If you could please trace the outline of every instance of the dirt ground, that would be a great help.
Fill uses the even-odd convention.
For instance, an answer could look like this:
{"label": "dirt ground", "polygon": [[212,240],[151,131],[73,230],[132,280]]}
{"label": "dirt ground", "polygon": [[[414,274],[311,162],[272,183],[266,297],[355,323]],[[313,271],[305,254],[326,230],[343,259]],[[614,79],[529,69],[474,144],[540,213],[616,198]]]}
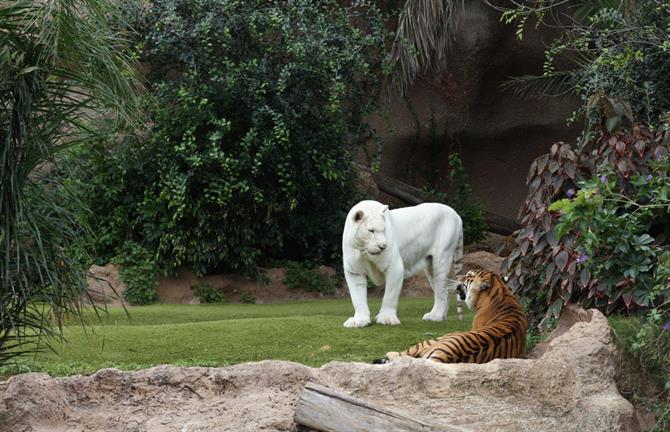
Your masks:
{"label": "dirt ground", "polygon": [[[198,277],[187,268],[182,268],[176,276],[159,278],[158,292],[159,302],[173,304],[195,304],[200,303],[192,287],[199,283],[206,283],[218,289],[223,295],[227,302],[238,303],[242,301],[243,296],[253,298],[257,304],[326,298],[348,298],[348,290],[344,281],[339,278],[340,283],[336,293],[328,295],[289,287],[283,282],[287,271],[283,268],[261,269],[259,280],[251,280],[235,274],[218,274]],[[90,272],[97,276],[89,278],[89,289],[97,303],[117,306],[122,303],[122,294],[126,287],[119,277],[117,268],[112,265],[91,267]],[[487,239],[468,246],[463,259],[463,272],[479,267],[499,272],[503,258],[497,255],[496,251],[504,248],[508,238],[490,233]],[[419,275],[405,280],[402,290],[402,297],[424,297],[434,295],[425,275]],[[328,277],[335,277],[336,270],[322,265],[318,270]],[[369,289],[369,297],[382,297],[384,292],[383,287]]]}

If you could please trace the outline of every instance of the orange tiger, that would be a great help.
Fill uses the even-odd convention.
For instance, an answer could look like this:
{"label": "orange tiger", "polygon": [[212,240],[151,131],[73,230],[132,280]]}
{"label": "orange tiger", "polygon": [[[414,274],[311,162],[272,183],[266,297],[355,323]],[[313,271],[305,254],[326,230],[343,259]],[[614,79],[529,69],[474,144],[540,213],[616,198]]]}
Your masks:
{"label": "orange tiger", "polygon": [[527,321],[520,304],[517,298],[499,275],[486,270],[474,270],[468,272],[457,285],[457,293],[475,313],[471,331],[447,334],[435,340],[423,341],[401,353],[393,352],[387,353],[387,361],[403,356],[423,358],[445,363],[467,362],[472,363],[484,363],[496,358],[504,358],[523,357],[525,350],[525,337]]}

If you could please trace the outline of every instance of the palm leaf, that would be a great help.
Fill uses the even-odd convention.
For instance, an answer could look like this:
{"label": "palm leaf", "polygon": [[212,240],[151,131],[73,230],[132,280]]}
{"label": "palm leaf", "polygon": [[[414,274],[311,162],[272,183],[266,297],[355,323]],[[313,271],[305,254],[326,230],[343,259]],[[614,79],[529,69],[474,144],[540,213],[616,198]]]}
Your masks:
{"label": "palm leaf", "polygon": [[443,70],[446,66],[448,49],[456,36],[464,1],[448,0],[407,0],[400,15],[395,39],[391,49],[390,60],[392,66],[391,85],[398,88],[403,97],[412,86],[417,76],[423,73],[436,74]]}
{"label": "palm leaf", "polygon": [[567,71],[559,71],[541,75],[528,75],[512,77],[503,82],[501,86],[504,90],[511,91],[520,96],[563,96],[569,94],[574,93],[578,77],[578,70],[569,70]]}
{"label": "palm leaf", "polygon": [[0,3],[0,363],[22,353],[47,348],[48,339],[59,336],[63,317],[69,313],[80,314],[82,301],[86,299],[84,275],[89,260],[85,252],[86,240],[92,232],[82,221],[83,210],[74,199],[61,202],[69,194],[54,193],[63,188],[52,175],[53,167],[57,167],[58,153],[79,140],[80,132],[92,132],[86,125],[88,119],[104,115],[131,126],[141,122],[139,95],[141,91],[136,64],[123,48],[125,41],[112,30],[110,20],[120,22],[118,8],[105,0],[46,0],[41,2],[23,1]]}

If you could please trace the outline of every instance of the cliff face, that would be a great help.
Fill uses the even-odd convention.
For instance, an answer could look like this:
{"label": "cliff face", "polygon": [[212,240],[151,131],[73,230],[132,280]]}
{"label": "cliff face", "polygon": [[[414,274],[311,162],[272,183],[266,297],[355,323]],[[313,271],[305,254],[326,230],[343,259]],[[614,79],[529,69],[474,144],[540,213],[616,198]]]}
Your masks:
{"label": "cliff face", "polygon": [[[578,100],[571,95],[559,98],[518,96],[500,86],[509,77],[541,73],[545,50],[552,40],[560,34],[560,28],[542,27],[537,31],[533,23],[527,23],[522,41],[515,37],[515,27],[499,22],[500,13],[480,2],[465,2],[459,35],[448,57],[448,68],[441,76],[419,79],[409,95],[408,102],[396,97],[391,98],[387,118],[373,117],[370,122],[384,140],[380,172],[416,186],[424,186],[437,172],[439,185],[446,185],[449,150],[456,150],[460,152],[476,195],[490,211],[515,218],[526,193],[525,179],[532,159],[548,151],[551,144],[557,141],[573,142],[579,131],[579,125],[566,126],[566,120],[578,105]],[[360,160],[366,158],[361,151]]]}

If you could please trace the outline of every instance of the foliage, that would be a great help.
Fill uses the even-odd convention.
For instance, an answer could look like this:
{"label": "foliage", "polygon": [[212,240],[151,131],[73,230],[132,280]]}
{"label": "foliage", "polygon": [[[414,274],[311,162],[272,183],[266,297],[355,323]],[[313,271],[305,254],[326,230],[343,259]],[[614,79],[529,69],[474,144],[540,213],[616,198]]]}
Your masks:
{"label": "foliage", "polygon": [[126,242],[121,253],[115,257],[115,264],[119,264],[119,275],[122,281],[128,285],[124,292],[124,296],[131,304],[138,305],[145,305],[155,302],[158,298],[156,290],[158,283],[158,273],[157,266],[150,252],[136,243],[132,242]]}
{"label": "foliage", "polygon": [[83,125],[90,116],[106,113],[116,121],[136,120],[137,97],[140,87],[134,73],[135,64],[123,49],[124,35],[113,35],[108,22],[119,17],[116,6],[104,0],[49,0],[44,2],[17,1],[0,3],[0,97],[2,101],[0,112],[0,326],[0,363],[27,350],[36,350],[42,345],[31,343],[45,336],[58,336],[64,314],[79,313],[85,285],[84,274],[88,261],[83,244],[91,233],[80,217],[85,211],[72,192],[64,188],[55,175],[56,154],[81,141],[82,131],[92,135],[96,131]]}
{"label": "foliage", "polygon": [[337,277],[331,277],[319,271],[319,268],[310,263],[288,262],[285,264],[286,272],[283,282],[290,288],[295,289],[303,289],[307,291],[316,292],[324,294],[334,294],[337,290]]}
{"label": "foliage", "polygon": [[389,88],[397,88],[402,96],[405,96],[419,74],[436,74],[444,70],[447,64],[446,52],[456,37],[464,3],[453,0],[406,0],[399,17],[395,39],[392,46],[390,56],[392,71],[389,82]]}
{"label": "foliage", "polygon": [[212,271],[236,271],[252,275],[260,261],[275,258],[333,262],[338,257],[341,226],[356,197],[350,143],[356,137],[362,117],[376,104],[385,32],[381,15],[373,4],[358,1],[345,8],[334,0],[322,2],[307,1],[158,0],[134,23],[141,33],[140,58],[150,71],[148,75],[157,102],[152,115],[153,124],[147,137],[124,136],[94,156],[92,174],[85,179],[93,192],[88,198],[95,203],[103,196],[110,211],[94,214],[95,225],[105,228],[100,245],[108,257],[116,254],[125,240],[130,238],[152,253],[159,267],[167,272],[187,264],[199,275]]}
{"label": "foliage", "polygon": [[[510,286],[525,297],[534,318],[559,314],[566,301],[578,301],[610,311],[624,308],[657,306],[668,300],[667,281],[663,280],[669,268],[667,264],[668,181],[667,176],[670,141],[667,131],[661,130],[654,135],[644,125],[635,124],[628,132],[604,133],[593,145],[593,151],[577,153],[568,144],[554,144],[550,153],[539,158],[531,165],[528,179],[529,193],[521,211],[523,228],[514,236],[517,247],[502,264],[510,274]],[[551,207],[552,202],[568,197],[559,203]],[[563,217],[556,209],[564,209]]]}
{"label": "foliage", "polygon": [[241,303],[250,304],[255,304],[256,302],[256,297],[251,294],[247,292],[242,292],[240,296],[240,301]]}
{"label": "foliage", "polygon": [[226,299],[225,298],[219,289],[207,283],[203,282],[198,282],[197,284],[191,287],[195,292],[196,297],[200,300],[201,303],[225,303]]}
{"label": "foliage", "polygon": [[482,205],[473,200],[473,196],[472,189],[468,181],[466,172],[458,153],[454,152],[449,155],[449,186],[451,193],[447,194],[433,190],[424,190],[430,198],[436,201],[447,203],[451,207],[458,213],[463,222],[464,240],[466,244],[480,240],[484,238],[488,227],[484,221],[483,210]]}
{"label": "foliage", "polygon": [[589,142],[601,127],[601,118],[608,117],[606,127],[609,132],[617,132],[637,118],[654,126],[660,123],[659,117],[670,110],[670,13],[670,3],[665,0],[619,1],[576,1],[576,9],[568,9],[573,17],[563,21],[557,8],[566,6],[563,0],[538,0],[519,5],[512,9],[503,9],[502,21],[517,23],[517,33],[520,37],[528,17],[534,17],[539,24],[550,17],[563,25],[567,31],[546,50],[546,59],[541,76],[520,77],[511,81],[509,85],[519,91],[547,94],[562,94],[576,92],[582,99],[584,103],[575,115],[585,114],[586,123],[580,145]]}

